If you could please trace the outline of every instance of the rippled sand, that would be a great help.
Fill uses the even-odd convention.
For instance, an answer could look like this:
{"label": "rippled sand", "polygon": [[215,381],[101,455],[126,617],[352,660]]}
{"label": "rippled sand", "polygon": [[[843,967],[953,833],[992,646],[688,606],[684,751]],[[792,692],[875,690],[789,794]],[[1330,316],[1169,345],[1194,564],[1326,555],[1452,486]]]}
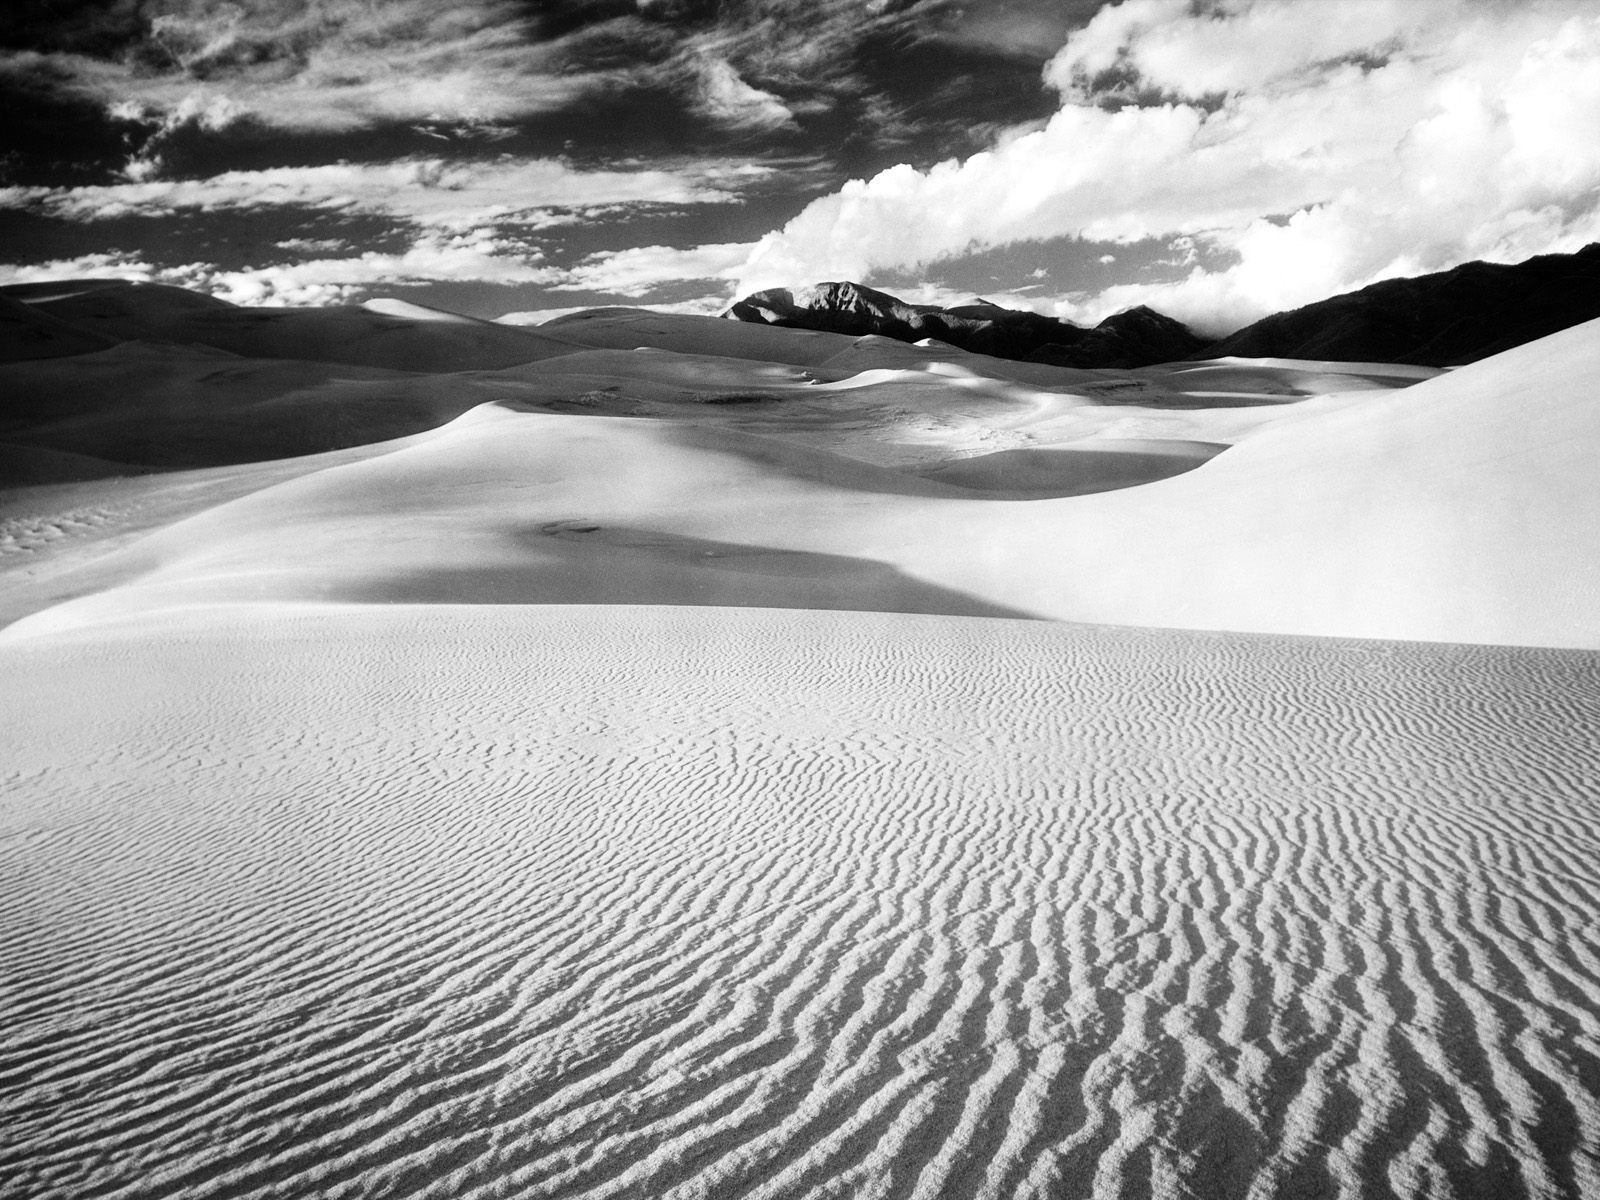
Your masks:
{"label": "rippled sand", "polygon": [[0,924],[6,1018],[0,1044],[0,1191],[19,1196],[1211,1197],[1600,1195],[1600,653],[1149,631],[951,617],[665,607],[281,605],[165,612],[9,644],[0,660],[0,727],[7,732]]}

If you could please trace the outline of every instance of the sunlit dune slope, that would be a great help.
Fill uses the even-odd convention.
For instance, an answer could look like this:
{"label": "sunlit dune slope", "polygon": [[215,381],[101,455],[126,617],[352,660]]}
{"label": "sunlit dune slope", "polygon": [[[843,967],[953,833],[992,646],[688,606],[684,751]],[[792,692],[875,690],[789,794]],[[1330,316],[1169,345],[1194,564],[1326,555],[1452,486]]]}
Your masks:
{"label": "sunlit dune slope", "polygon": [[400,439],[292,458],[189,470],[157,470],[34,448],[0,446],[0,475],[7,483],[0,491],[0,627],[52,605],[109,588],[128,578],[128,558],[121,553],[144,537],[183,519],[288,480],[393,451],[409,443]]}
{"label": "sunlit dune slope", "polygon": [[1075,573],[1060,578],[1059,613],[1078,619],[1307,633],[1527,644],[1600,646],[1600,559],[1586,549],[1600,543],[1600,490],[1593,485],[1600,426],[1593,381],[1600,377],[1600,322],[1591,322],[1405,389],[1260,430],[1194,473],[1146,488],[1084,498],[1063,509],[1053,534]]}

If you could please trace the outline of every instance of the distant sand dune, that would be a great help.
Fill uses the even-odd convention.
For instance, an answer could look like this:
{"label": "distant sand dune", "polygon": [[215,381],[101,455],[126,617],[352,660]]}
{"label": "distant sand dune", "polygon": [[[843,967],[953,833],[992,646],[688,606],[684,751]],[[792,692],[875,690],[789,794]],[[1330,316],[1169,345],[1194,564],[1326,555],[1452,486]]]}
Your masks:
{"label": "distant sand dune", "polygon": [[940,618],[703,609],[470,607],[200,610],[10,646],[0,662],[0,725],[7,733],[0,920],[8,1015],[0,1052],[0,1177],[27,1196],[1045,1197],[1583,1196],[1600,1194],[1600,846],[1591,767],[1600,726],[1600,657],[1589,653],[1243,637]]}
{"label": "distant sand dune", "polygon": [[0,293],[0,363],[46,359],[88,353],[114,345],[114,339],[89,331],[36,310],[7,294]]}
{"label": "distant sand dune", "polygon": [[[891,383],[828,391],[821,407],[785,416],[786,401],[735,422],[569,415],[484,404],[403,449],[259,491],[151,535],[114,564],[126,586],[58,608],[14,628],[12,635],[197,600],[470,599],[476,589],[500,602],[693,603],[986,613],[1170,627],[1600,648],[1600,559],[1582,549],[1600,541],[1600,492],[1592,486],[1600,417],[1588,384],[1600,371],[1600,323],[1596,321],[1402,390],[1351,394],[1246,431],[1236,445],[1187,473],[1161,478],[1200,459],[1169,444],[1211,437],[1171,438],[1117,460],[1119,426],[1079,397],[947,387],[942,411],[910,381],[899,413]],[[827,570],[826,604],[810,589],[788,599],[745,572],[715,572],[695,555],[628,554],[597,540],[592,554],[527,538],[526,531],[568,519],[641,532],[682,545],[709,543],[835,563],[854,558],[862,570]],[[1045,468],[1050,486],[1012,492],[987,490],[1019,449],[1032,477]],[[1035,441],[1083,411],[1097,412],[1101,435]],[[933,462],[894,462],[919,437],[934,451]],[[1190,416],[1192,433],[1216,415],[1226,429],[1231,409]]]}
{"label": "distant sand dune", "polygon": [[536,326],[540,334],[593,347],[630,350],[641,346],[692,354],[714,354],[732,358],[800,365],[814,364],[850,346],[855,339],[839,334],[777,328],[709,317],[659,313],[647,310],[616,307],[586,310]]}
{"label": "distant sand dune", "polygon": [[52,284],[8,285],[0,296],[24,301],[34,312],[68,322],[89,334],[119,340],[147,340],[204,345],[246,357],[285,358],[436,372],[507,365],[570,352],[574,346],[540,333],[468,318],[441,322],[430,309],[424,317],[413,311],[355,307],[308,309],[238,306],[177,287],[117,280],[79,280]]}

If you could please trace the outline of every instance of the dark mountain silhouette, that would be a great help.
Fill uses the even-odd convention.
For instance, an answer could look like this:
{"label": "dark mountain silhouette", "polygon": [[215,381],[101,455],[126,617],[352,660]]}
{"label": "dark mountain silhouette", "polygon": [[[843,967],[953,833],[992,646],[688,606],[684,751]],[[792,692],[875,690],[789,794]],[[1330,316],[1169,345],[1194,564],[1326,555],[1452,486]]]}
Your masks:
{"label": "dark mountain silhouette", "polygon": [[1571,255],[1542,255],[1512,266],[1474,261],[1444,272],[1377,283],[1356,291],[1264,318],[1191,356],[1198,358],[1237,356],[1387,362],[1443,367],[1475,361],[1600,316],[1600,242]]}
{"label": "dark mountain silhouette", "polygon": [[955,307],[911,304],[889,294],[855,283],[830,281],[796,293],[780,288],[754,293],[731,306],[722,316],[738,320],[859,336],[873,334],[910,342],[931,338],[991,356],[1075,367],[1127,368],[1186,358],[1205,344],[1182,324],[1142,306],[1113,316],[1091,329],[1030,312],[1007,309],[983,300]]}
{"label": "dark mountain silhouette", "polygon": [[981,301],[950,308],[908,303],[881,291],[848,282],[823,283],[796,293],[782,288],[753,293],[721,314],[732,319],[860,336],[874,334],[909,341],[931,338],[991,356],[1083,368],[1128,368],[1170,361],[1238,356],[1449,366],[1475,361],[1600,316],[1600,242],[1571,255],[1542,255],[1514,266],[1472,262],[1444,272],[1387,281],[1268,317],[1209,345],[1178,322],[1143,306],[1119,313],[1090,328]]}

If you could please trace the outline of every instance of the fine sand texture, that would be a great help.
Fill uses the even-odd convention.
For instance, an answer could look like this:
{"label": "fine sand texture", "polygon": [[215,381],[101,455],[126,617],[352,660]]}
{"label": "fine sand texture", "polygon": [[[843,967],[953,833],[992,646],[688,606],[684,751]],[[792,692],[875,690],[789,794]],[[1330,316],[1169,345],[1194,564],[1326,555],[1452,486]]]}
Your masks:
{"label": "fine sand texture", "polygon": [[0,656],[0,724],[8,741],[0,816],[0,957],[7,966],[0,1076],[0,1178],[15,1196],[822,1197],[1579,1197],[1600,1195],[1600,848],[1593,767],[1600,736],[1600,656],[1579,652],[1181,633],[946,617],[701,608],[229,606],[143,616],[104,628],[13,641]]}

